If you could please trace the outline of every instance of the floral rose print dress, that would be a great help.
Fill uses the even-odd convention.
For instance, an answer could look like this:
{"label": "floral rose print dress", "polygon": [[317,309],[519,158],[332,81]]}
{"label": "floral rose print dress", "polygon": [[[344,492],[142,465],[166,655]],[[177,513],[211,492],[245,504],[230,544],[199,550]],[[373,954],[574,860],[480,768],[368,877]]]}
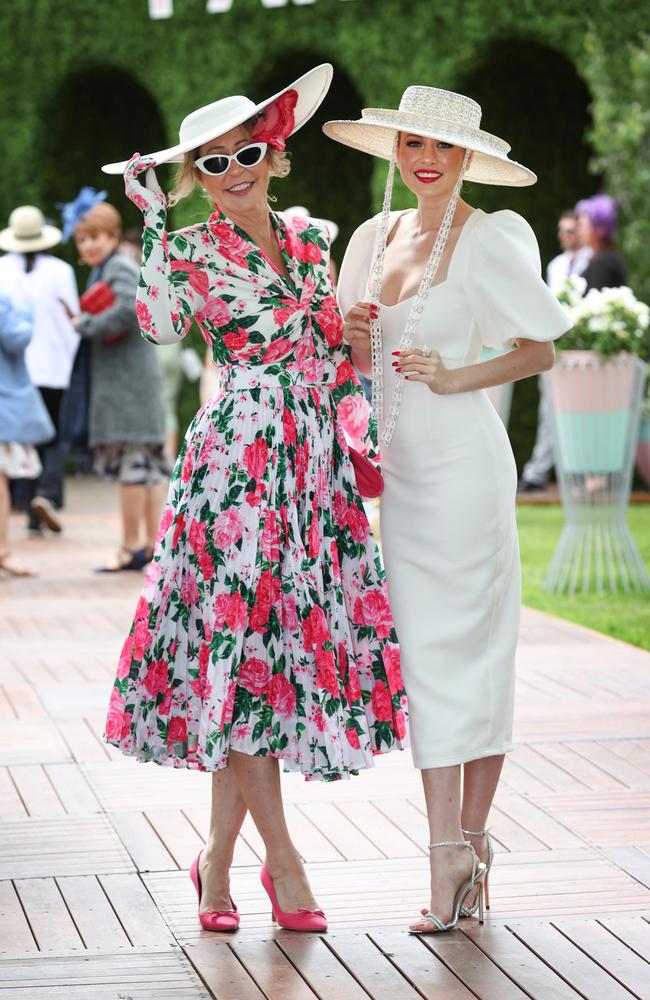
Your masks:
{"label": "floral rose print dress", "polygon": [[143,336],[159,344],[178,340],[196,320],[222,373],[221,390],[197,414],[188,431],[173,474],[153,559],[119,663],[106,725],[106,740],[138,759],[212,771],[227,765],[229,750],[284,759],[285,768],[330,781],[372,765],[373,755],[406,746],[405,700],[397,644],[383,573],[353,475],[345,435],[359,446],[368,429],[368,406],[342,344],[342,324],[331,283],[328,232],[315,221],[270,214],[290,278],[286,279],[237,226],[217,210],[205,223],[167,235],[162,212],[159,225],[148,220],[137,308]]}

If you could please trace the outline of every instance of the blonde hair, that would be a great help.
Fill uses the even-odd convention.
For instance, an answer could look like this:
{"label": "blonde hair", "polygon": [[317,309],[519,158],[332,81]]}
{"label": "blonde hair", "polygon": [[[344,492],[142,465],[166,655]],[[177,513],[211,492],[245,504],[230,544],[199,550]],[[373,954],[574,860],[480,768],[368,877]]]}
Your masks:
{"label": "blonde hair", "polygon": [[[176,174],[174,186],[168,197],[169,206],[174,206],[183,199],[191,195],[198,180],[199,171],[194,167],[194,161],[198,157],[199,149],[184,153],[184,158]],[[269,177],[285,178],[289,173],[291,166],[289,156],[286,152],[277,151],[269,147],[266,154],[266,159],[269,164]],[[256,117],[242,124],[242,128],[246,130],[250,139],[253,128],[259,119]],[[211,200],[209,195],[204,191],[205,197]]]}
{"label": "blonde hair", "polygon": [[100,202],[92,207],[75,226],[74,233],[75,238],[85,234],[93,234],[99,232],[104,232],[110,237],[119,240],[122,232],[122,220],[119,212],[114,206],[107,202]]}

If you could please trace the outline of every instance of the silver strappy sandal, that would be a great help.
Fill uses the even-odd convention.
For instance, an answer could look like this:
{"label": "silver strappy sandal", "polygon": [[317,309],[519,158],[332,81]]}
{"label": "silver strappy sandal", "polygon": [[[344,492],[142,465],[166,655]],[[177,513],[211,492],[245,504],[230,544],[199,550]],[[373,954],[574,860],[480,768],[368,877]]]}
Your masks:
{"label": "silver strappy sandal", "polygon": [[468,894],[476,888],[478,893],[479,920],[482,925],[484,921],[483,900],[483,881],[486,865],[480,862],[472,844],[468,841],[445,841],[429,845],[430,850],[440,847],[453,846],[460,846],[470,850],[472,855],[472,872],[470,878],[459,887],[454,897],[451,917],[448,923],[444,923],[438,916],[429,911],[424,912],[414,923],[430,923],[432,927],[421,930],[408,930],[413,934],[427,934],[445,932],[453,929],[457,925],[461,915],[462,905]]}
{"label": "silver strappy sandal", "polygon": [[[492,842],[488,828],[480,831],[471,831],[463,828],[462,834],[473,837],[487,837],[487,844],[488,856],[487,861],[483,863],[485,868],[483,880],[485,909],[490,909],[489,892],[489,874],[494,858],[494,852]],[[474,915],[478,909],[479,903],[478,896],[472,904],[467,906],[461,906],[460,914],[461,918],[470,917]]]}

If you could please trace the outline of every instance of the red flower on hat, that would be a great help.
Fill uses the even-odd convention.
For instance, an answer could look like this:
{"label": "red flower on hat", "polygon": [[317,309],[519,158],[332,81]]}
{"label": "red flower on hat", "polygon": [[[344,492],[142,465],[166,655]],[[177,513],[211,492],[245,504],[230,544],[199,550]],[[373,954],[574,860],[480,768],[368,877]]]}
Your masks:
{"label": "red flower on hat", "polygon": [[298,93],[294,90],[288,90],[275,101],[268,105],[255,126],[251,135],[252,140],[258,142],[265,142],[274,149],[281,151],[285,151],[285,141],[295,128],[295,117],[294,112],[298,98]]}

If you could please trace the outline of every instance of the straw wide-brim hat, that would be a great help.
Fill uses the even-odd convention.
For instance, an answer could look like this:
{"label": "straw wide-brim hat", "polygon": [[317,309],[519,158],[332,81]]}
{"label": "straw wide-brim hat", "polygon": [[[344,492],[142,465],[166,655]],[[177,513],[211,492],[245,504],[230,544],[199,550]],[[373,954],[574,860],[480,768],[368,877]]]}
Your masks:
{"label": "straw wide-brim hat", "polygon": [[42,212],[37,207],[27,205],[14,208],[9,218],[9,227],[0,232],[0,249],[4,251],[25,253],[42,251],[53,247],[61,242],[62,236],[61,230],[54,226],[46,224]]}
{"label": "straw wide-brim hat", "polygon": [[[226,97],[194,111],[184,118],[180,126],[178,144],[163,150],[143,155],[154,158],[155,164],[182,162],[185,154],[241,125],[258,114],[288,91],[296,91],[297,99],[294,114],[295,122],[290,134],[294,134],[313,116],[326,95],[332,81],[333,67],[328,62],[315,67],[278,93],[257,104],[245,96]],[[123,174],[128,160],[104,165],[101,170],[108,174]]]}
{"label": "straw wide-brim hat", "polygon": [[361,119],[354,121],[329,121],[323,127],[324,133],[331,138],[353,148],[390,160],[396,133],[406,132],[451,143],[471,151],[473,156],[463,179],[485,184],[511,186],[529,186],[536,182],[537,176],[526,167],[508,158],[510,144],[480,128],[481,106],[473,100],[460,94],[436,88],[412,85],[403,94],[398,110],[373,108],[363,109]]}
{"label": "straw wide-brim hat", "polygon": [[294,206],[282,210],[281,214],[289,218],[295,216],[306,219],[313,218],[317,222],[321,223],[328,229],[332,243],[336,240],[339,232],[339,227],[334,221],[312,216],[310,212],[303,206]]}

